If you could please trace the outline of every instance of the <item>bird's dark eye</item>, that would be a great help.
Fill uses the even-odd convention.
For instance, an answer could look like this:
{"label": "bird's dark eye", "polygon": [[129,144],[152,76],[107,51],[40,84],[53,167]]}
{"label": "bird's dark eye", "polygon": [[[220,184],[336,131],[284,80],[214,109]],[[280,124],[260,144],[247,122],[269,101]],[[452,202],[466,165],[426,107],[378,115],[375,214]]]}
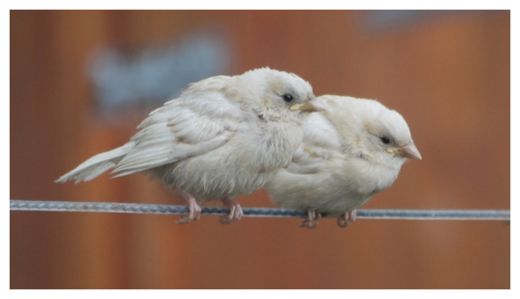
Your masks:
{"label": "bird's dark eye", "polygon": [[282,96],[283,100],[287,102],[291,102],[293,99],[293,95],[291,94],[283,94]]}
{"label": "bird's dark eye", "polygon": [[380,139],[383,144],[389,144],[390,142],[390,138],[389,138],[386,136],[381,136]]}

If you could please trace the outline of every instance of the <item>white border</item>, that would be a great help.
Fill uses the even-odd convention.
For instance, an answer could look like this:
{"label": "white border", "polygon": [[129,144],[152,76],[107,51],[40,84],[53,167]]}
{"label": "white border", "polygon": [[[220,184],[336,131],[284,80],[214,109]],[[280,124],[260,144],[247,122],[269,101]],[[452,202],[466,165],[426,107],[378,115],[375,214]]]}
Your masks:
{"label": "white border", "polygon": [[[0,39],[1,43],[0,52],[1,77],[0,82],[0,119],[2,122],[0,125],[0,143],[1,141],[0,149],[2,158],[0,175],[1,175],[0,181],[2,185],[0,189],[2,193],[1,209],[6,214],[0,219],[3,223],[0,225],[2,235],[0,248],[1,252],[1,264],[6,266],[1,268],[0,277],[0,282],[3,291],[9,288],[9,227],[9,208],[8,199],[10,198],[9,189],[10,182],[9,177],[10,162],[9,155],[9,98],[9,21],[9,11],[3,8],[0,12]],[[3,293],[2,297],[6,296]]]}
{"label": "white border", "polygon": [[222,0],[218,1],[204,0],[176,1],[152,0],[128,0],[124,1],[104,0],[93,0],[89,1],[81,0],[70,1],[62,0],[49,1],[39,0],[23,0],[25,1],[4,0],[6,6],[12,9],[505,9],[510,8],[513,1],[497,0],[490,1],[486,0],[463,1],[457,0],[417,1],[413,1],[395,0],[391,1],[383,0],[350,0],[346,1],[330,0],[300,0],[296,1],[286,0],[241,1],[233,0]]}
{"label": "white border", "polygon": [[[2,135],[0,148],[4,159],[1,175],[3,197],[2,208],[4,212],[8,211],[9,185],[9,168],[7,167],[9,158],[9,9],[179,9],[355,9],[513,9],[513,1],[494,0],[454,1],[404,1],[400,0],[388,1],[347,0],[343,1],[333,0],[316,0],[236,1],[225,0],[217,1],[204,0],[178,1],[179,2],[155,0],[137,1],[133,0],[119,1],[100,0],[82,1],[67,1],[63,0],[45,1],[41,0],[7,1],[0,1],[0,38],[2,42],[0,64],[2,68],[0,84],[0,92],[4,99],[0,101],[0,111],[3,124],[0,128]],[[389,291],[367,290],[354,290],[344,291],[340,290],[324,291],[307,290],[277,291],[226,291],[212,290],[190,291],[181,290],[175,291],[27,291],[9,290],[9,229],[9,217],[2,217],[2,237],[3,243],[1,247],[2,264],[1,279],[3,297],[26,298],[72,298],[91,298],[95,296],[118,298],[141,298],[145,295],[157,298],[170,298],[174,296],[207,296],[212,298],[241,299],[247,296],[253,299],[275,296],[296,296],[304,299],[324,295],[328,298],[344,298],[348,296],[352,298],[371,298],[383,296],[387,298],[427,298],[452,297],[477,299],[482,298],[501,298],[520,297],[517,290],[484,291],[480,290],[459,291],[439,290],[426,291],[420,290],[395,290]],[[513,154],[519,152],[518,139],[513,132],[518,132],[518,122],[515,118],[518,114],[518,105],[511,100],[511,199],[516,198],[519,193],[516,184],[518,163]],[[519,287],[515,276],[518,262],[514,252],[518,252],[517,239],[511,233],[511,288]],[[511,70],[511,99],[515,97],[515,70],[518,70],[518,62],[513,57],[513,53],[518,53],[517,39],[512,33]],[[511,32],[518,32],[518,22],[513,18],[519,11],[514,9],[511,14]],[[515,204],[512,200],[511,205],[513,213]],[[516,222],[512,221],[511,225],[515,226]]]}

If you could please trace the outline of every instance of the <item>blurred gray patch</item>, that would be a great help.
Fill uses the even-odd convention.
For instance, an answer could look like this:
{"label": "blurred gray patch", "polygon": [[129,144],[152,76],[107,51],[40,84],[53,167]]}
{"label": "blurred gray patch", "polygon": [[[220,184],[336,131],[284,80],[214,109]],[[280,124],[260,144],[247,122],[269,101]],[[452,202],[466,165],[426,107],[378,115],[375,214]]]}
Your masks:
{"label": "blurred gray patch", "polygon": [[372,31],[381,32],[394,31],[408,28],[424,22],[434,20],[441,16],[444,16],[450,14],[464,14],[468,12],[466,11],[438,10],[375,10],[368,12],[363,20],[366,29]]}
{"label": "blurred gray patch", "polygon": [[146,49],[137,54],[129,55],[115,48],[106,48],[99,51],[94,55],[89,67],[89,74],[99,106],[103,114],[109,114],[121,108],[128,108],[134,106],[157,106],[176,96],[190,83],[208,77],[225,73],[229,70],[231,55],[227,40],[223,35],[205,32],[197,32],[159,48]]}

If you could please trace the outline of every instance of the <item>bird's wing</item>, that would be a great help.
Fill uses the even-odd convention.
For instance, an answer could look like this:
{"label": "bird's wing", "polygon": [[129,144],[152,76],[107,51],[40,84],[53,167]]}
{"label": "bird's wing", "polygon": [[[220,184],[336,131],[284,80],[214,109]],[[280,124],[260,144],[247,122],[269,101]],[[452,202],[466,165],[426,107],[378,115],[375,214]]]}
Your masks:
{"label": "bird's wing", "polygon": [[195,88],[198,86],[191,86],[178,98],[167,102],[161,107],[152,112],[138,127],[138,132],[129,140],[135,145],[117,165],[113,171],[115,176],[121,176],[150,169],[191,157],[203,154],[225,144],[235,133],[244,117],[244,113],[236,103],[227,98],[224,92],[218,88],[218,82],[209,82],[214,84],[216,88]]}
{"label": "bird's wing", "polygon": [[321,113],[311,113],[306,119],[304,123],[304,138],[303,142],[293,156],[293,158],[287,169],[290,173],[299,174],[309,174],[318,172],[321,164],[327,161],[329,161],[341,154],[342,143],[339,135],[337,131],[330,121]]}

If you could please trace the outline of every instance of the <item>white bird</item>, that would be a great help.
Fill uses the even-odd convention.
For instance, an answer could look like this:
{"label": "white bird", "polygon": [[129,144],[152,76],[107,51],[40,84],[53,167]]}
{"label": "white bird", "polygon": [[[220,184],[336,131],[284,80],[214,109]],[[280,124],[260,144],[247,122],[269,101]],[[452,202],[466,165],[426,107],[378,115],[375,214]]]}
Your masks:
{"label": "white bird", "polygon": [[231,212],[221,220],[226,223],[240,219],[243,213],[241,207],[233,198],[241,194],[248,194],[263,186],[278,169],[287,166],[302,140],[303,132],[301,125],[302,114],[313,110],[313,106],[308,101],[314,97],[311,85],[295,74],[264,68],[259,68],[234,76],[216,76],[191,84],[179,97],[169,101],[154,111],[137,127],[138,131],[127,143],[117,148],[95,155],[58,179],[59,183],[70,181],[81,182],[90,180],[111,169],[114,178],[140,172],[147,172],[162,180],[163,185],[174,190],[188,202],[189,214],[181,219],[178,223],[188,223],[200,218],[201,210],[198,200],[220,199]]}
{"label": "white bird", "polygon": [[281,169],[265,186],[274,202],[283,207],[307,211],[307,217],[301,226],[311,228],[315,227],[322,214],[338,217],[338,226],[345,227],[355,219],[355,209],[367,202],[374,194],[387,188],[394,183],[406,158],[422,160],[422,158],[412,139],[409,127],[404,119],[398,112],[387,108],[377,101],[347,97],[324,95],[314,99],[313,104],[319,111],[307,115],[303,125],[304,129],[304,139],[288,167]]}

